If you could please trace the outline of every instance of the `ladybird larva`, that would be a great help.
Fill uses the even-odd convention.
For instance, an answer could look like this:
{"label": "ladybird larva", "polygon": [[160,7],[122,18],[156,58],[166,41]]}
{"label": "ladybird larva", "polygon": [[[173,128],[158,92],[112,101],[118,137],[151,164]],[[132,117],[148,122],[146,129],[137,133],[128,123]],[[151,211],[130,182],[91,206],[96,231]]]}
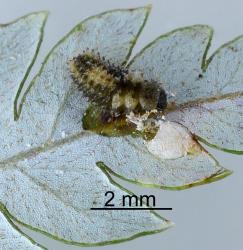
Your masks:
{"label": "ladybird larva", "polygon": [[124,122],[126,115],[132,112],[136,114],[141,114],[155,109],[161,111],[165,109],[167,104],[166,93],[159,83],[152,81],[146,81],[141,76],[129,71],[126,67],[121,67],[113,65],[98,54],[96,54],[92,51],[87,51],[75,57],[70,62],[70,70],[72,78],[78,87],[89,100],[92,104],[92,108],[89,108],[87,113],[90,117],[92,116],[93,125],[86,120],[83,124],[83,127],[87,129],[94,130],[90,127],[96,127],[96,132],[100,125],[101,130],[97,132],[110,135],[110,132],[104,132],[104,125],[116,130],[129,126],[129,125]]}

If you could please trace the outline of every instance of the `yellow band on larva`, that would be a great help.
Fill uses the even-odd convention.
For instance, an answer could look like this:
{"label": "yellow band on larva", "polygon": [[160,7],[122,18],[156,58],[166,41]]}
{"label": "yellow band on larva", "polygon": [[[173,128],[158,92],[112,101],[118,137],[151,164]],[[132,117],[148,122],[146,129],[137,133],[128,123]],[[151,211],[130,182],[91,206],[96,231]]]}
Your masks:
{"label": "yellow band on larva", "polygon": [[128,69],[116,66],[97,55],[88,51],[73,58],[70,62],[70,69],[73,80],[86,97],[94,104],[117,114],[127,114],[132,111],[136,113],[143,113],[155,109],[163,110],[166,106],[166,95],[160,83],[147,81],[142,79],[141,75],[138,75],[137,72],[129,72]]}

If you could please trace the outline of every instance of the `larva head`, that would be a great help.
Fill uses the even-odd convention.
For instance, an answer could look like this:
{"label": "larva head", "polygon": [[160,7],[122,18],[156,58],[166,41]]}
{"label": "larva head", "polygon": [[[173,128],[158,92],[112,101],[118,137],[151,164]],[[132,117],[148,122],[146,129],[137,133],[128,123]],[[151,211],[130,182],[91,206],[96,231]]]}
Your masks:
{"label": "larva head", "polygon": [[143,85],[142,90],[140,93],[139,97],[139,101],[141,106],[143,110],[148,111],[155,109],[157,109],[161,111],[165,109],[167,104],[167,100],[165,91],[155,82],[145,82]]}
{"label": "larva head", "polygon": [[165,89],[160,89],[160,91],[157,104],[157,109],[162,111],[163,110],[166,108],[167,104],[167,96],[165,91],[163,90]]}

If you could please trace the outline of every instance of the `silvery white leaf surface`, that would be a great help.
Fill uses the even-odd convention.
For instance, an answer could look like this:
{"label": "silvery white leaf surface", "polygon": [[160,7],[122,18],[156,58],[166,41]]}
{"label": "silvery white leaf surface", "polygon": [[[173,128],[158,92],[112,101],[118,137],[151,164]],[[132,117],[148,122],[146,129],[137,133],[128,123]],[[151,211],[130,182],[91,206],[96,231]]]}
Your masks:
{"label": "silvery white leaf surface", "polygon": [[0,249],[7,250],[14,250],[18,249],[25,250],[38,250],[42,249],[42,248],[38,246],[21,233],[15,225],[4,216],[4,215],[5,214],[0,211]]}
{"label": "silvery white leaf surface", "polygon": [[122,206],[122,196],[128,193],[110,181],[109,176],[95,165],[95,158],[90,157],[93,153],[93,147],[94,143],[92,139],[84,144],[85,135],[78,140],[61,142],[44,149],[37,154],[26,156],[16,162],[8,163],[1,169],[0,182],[0,200],[4,201],[11,215],[20,221],[42,231],[69,242],[78,243],[85,245],[92,244],[103,244],[114,241],[120,241],[141,235],[161,231],[171,226],[171,223],[167,221],[155,214],[148,211],[140,211],[136,212],[130,211],[93,211],[89,209],[92,207],[103,207],[108,198],[104,195],[108,191],[112,191],[116,194],[112,202],[118,207]]}
{"label": "silvery white leaf surface", "polygon": [[[0,27],[0,101],[1,99],[0,114],[0,160],[3,160],[8,157],[11,151],[16,152],[23,148],[26,148],[27,142],[30,135],[27,129],[27,123],[30,127],[34,123],[28,122],[16,123],[14,120],[14,107],[15,109],[15,117],[17,114],[16,105],[18,94],[18,90],[22,87],[38,51],[42,37],[42,31],[47,15],[46,11],[37,13],[31,14],[19,19],[14,22]],[[22,134],[24,130],[26,134]]]}
{"label": "silvery white leaf surface", "polygon": [[[205,150],[199,155],[189,155],[175,160],[163,161],[157,159],[148,153],[139,139],[122,137],[120,138],[109,138],[93,135],[89,136],[93,136],[94,146],[96,150],[97,160],[107,166],[107,169],[117,175],[128,180],[138,183],[166,188],[177,189],[185,188],[194,185],[206,183],[223,177],[231,173],[219,165]],[[68,94],[57,119],[52,135],[52,141],[71,136],[80,133],[82,126],[82,117],[88,105],[87,101],[82,97],[82,93],[73,88]],[[185,61],[191,64],[187,67],[194,67],[196,62],[202,55],[207,45],[207,38],[210,31],[208,27],[200,26],[195,26],[194,30],[198,32],[201,28],[200,36],[193,34],[201,42],[193,41],[190,36],[186,41],[186,44],[190,42],[194,49],[193,54]],[[100,146],[104,149],[101,154],[95,145],[96,140],[100,141]],[[150,60],[150,64],[146,62],[147,67],[148,65],[160,63],[155,60]],[[182,39],[175,38],[179,47]],[[199,45],[203,40],[205,44],[201,50]],[[182,33],[188,33],[187,29],[183,29]],[[139,147],[133,145],[139,143]],[[170,52],[167,56],[168,58],[171,54]],[[129,139],[132,143],[127,143]],[[160,56],[159,52],[156,57]],[[84,138],[83,144],[86,143]]]}
{"label": "silvery white leaf surface", "polygon": [[[12,122],[16,95],[19,88],[19,84],[23,85],[25,80],[37,54],[42,38],[42,29],[47,16],[47,12],[40,12],[28,15],[9,24],[0,25],[0,84],[0,92],[1,107],[0,118],[0,122],[8,123]],[[3,131],[3,126],[1,126],[1,131]],[[1,132],[0,137],[2,140],[2,134]]]}
{"label": "silvery white leaf surface", "polygon": [[[56,45],[46,59],[39,73],[33,81],[32,85],[24,102],[24,107],[19,118],[18,123],[11,121],[4,113],[1,118],[2,128],[0,132],[2,141],[1,146],[0,159],[4,160],[24,151],[28,151],[30,147],[38,147],[47,142],[51,137],[57,122],[58,116],[62,114],[63,107],[68,100],[68,96],[72,93],[73,87],[68,67],[68,61],[80,53],[88,48],[93,49],[114,63],[123,63],[129,54],[134,43],[147,17],[149,8],[138,8],[140,9],[126,11],[122,10],[113,12],[108,12],[86,20],[78,25],[61,41]],[[83,110],[87,105],[87,101],[83,99],[81,107]],[[79,116],[82,117],[82,111]]]}
{"label": "silvery white leaf surface", "polygon": [[[155,157],[150,153],[149,153],[142,140],[129,137],[123,138],[118,137],[118,138],[97,139],[98,142],[96,146],[97,161],[99,160],[99,166],[102,166],[109,171],[118,176],[130,181],[144,185],[168,189],[173,189],[177,190],[214,181],[230,174],[230,172],[219,165],[217,161],[203,149],[199,154],[187,154],[186,156],[174,159],[167,160],[162,160]],[[112,148],[112,153],[111,155],[107,149]]]}
{"label": "silvery white leaf surface", "polygon": [[[243,139],[242,116],[243,109],[242,105],[238,105],[239,101],[230,99],[224,102],[220,100],[219,109],[217,111],[217,104],[213,105],[214,112],[210,115],[210,111],[205,111],[205,107],[208,106],[207,100],[211,98],[220,98],[221,96],[235,94],[239,95],[243,93],[243,40],[242,36],[224,45],[220,48],[207,60],[207,51],[209,47],[212,36],[212,30],[209,26],[197,25],[176,30],[160,37],[153,42],[134,58],[130,64],[130,69],[142,71],[146,79],[155,79],[160,82],[167,92],[169,102],[174,103],[178,109],[176,121],[181,122],[190,129],[204,141],[217,147],[223,149],[236,153],[242,152]],[[192,102],[196,105],[195,106],[192,113],[186,112],[185,116],[187,121],[179,120],[184,116],[180,112],[185,110],[180,106]],[[197,108],[197,102],[203,102],[204,98],[206,103],[203,110]],[[196,114],[197,111],[206,112],[206,114]],[[193,105],[191,103],[190,111]]]}
{"label": "silvery white leaf surface", "polygon": [[201,140],[205,141],[216,147],[227,150],[233,153],[239,153],[239,154],[243,152],[243,95],[229,95],[229,96],[219,99],[205,101],[201,103],[193,104],[186,106],[182,107],[175,111],[168,114],[168,119],[175,121],[179,121],[191,130],[195,134],[201,138]]}
{"label": "silvery white leaf surface", "polygon": [[175,102],[179,104],[187,102],[191,100],[197,99],[197,96],[201,96],[205,94],[200,91],[199,86],[202,85],[199,76],[202,72],[203,59],[209,42],[212,35],[212,30],[210,27],[201,25],[196,25],[194,26],[178,29],[162,36],[158,38],[139,53],[135,57],[130,63],[130,69],[133,70],[142,72],[145,79],[153,79],[161,83],[167,93],[169,102]]}
{"label": "silvery white leaf surface", "polygon": [[[45,232],[50,236],[71,243],[85,245],[95,245],[113,243],[164,230],[171,226],[170,222],[149,211],[140,211],[136,213],[125,211],[91,211],[90,208],[96,206],[104,206],[105,201],[105,192],[113,190],[116,194],[114,201],[119,207],[121,196],[129,193],[111,180],[105,171],[98,168],[95,164],[96,160],[93,156],[94,141],[90,147],[86,147],[85,139],[90,133],[79,130],[77,135],[70,136],[65,139],[59,139],[66,137],[62,132],[56,140],[51,140],[52,136],[56,132],[56,127],[60,127],[58,120],[63,113],[68,102],[69,96],[74,90],[68,71],[68,60],[86,49],[94,49],[114,63],[123,64],[128,56],[135,41],[147,18],[149,8],[140,8],[132,10],[121,10],[104,13],[86,20],[74,28],[63,40],[58,43],[47,57],[39,73],[33,81],[21,104],[22,111],[19,118],[16,122],[8,118],[11,111],[3,113],[1,117],[1,139],[0,152],[1,156],[0,169],[0,199],[8,211],[11,218],[37,230]],[[85,108],[87,101],[81,97],[82,101],[81,109]],[[9,96],[7,104],[11,104],[11,93],[4,93]],[[22,67],[22,64],[15,67]],[[5,88],[1,84],[0,88]]]}

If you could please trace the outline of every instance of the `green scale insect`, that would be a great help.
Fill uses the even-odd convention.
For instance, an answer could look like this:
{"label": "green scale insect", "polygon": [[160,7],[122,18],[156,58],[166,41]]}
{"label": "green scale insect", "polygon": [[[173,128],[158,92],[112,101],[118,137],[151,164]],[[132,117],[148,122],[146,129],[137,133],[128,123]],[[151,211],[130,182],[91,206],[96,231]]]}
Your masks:
{"label": "green scale insect", "polygon": [[127,120],[127,115],[132,113],[136,115],[142,115],[147,112],[154,110],[161,112],[165,109],[167,104],[166,93],[159,83],[152,81],[147,81],[143,79],[134,72],[130,72],[126,67],[118,67],[106,60],[98,54],[88,51],[73,58],[70,62],[70,67],[71,75],[79,90],[88,98],[91,103],[83,118],[83,128],[94,131],[100,134],[113,136],[116,135],[129,134],[135,130],[134,125]]}

